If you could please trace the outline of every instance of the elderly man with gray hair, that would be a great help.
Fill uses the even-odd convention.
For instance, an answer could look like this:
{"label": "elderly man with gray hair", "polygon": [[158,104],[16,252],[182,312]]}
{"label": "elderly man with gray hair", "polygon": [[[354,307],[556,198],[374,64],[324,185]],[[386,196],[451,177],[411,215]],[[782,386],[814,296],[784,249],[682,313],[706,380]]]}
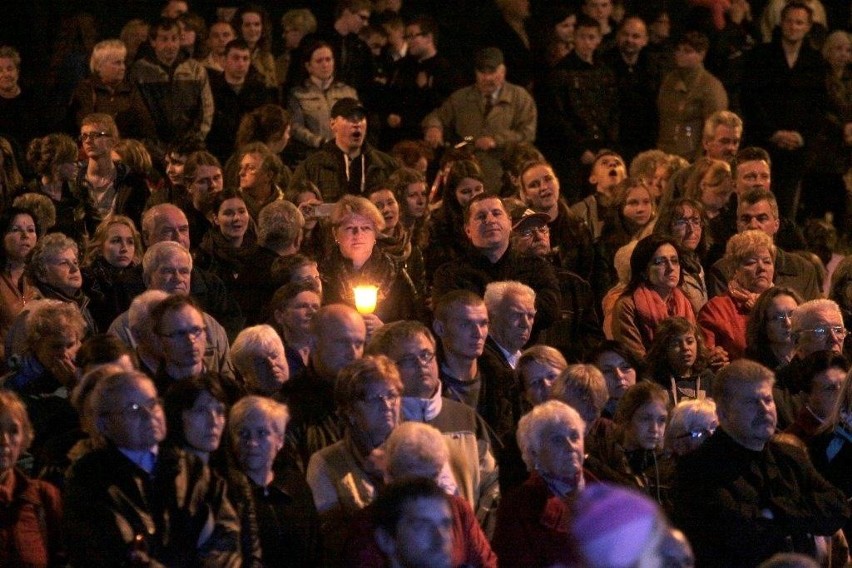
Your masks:
{"label": "elderly man with gray hair", "polygon": [[485,345],[485,351],[490,351],[508,368],[514,370],[521,355],[521,351],[530,339],[536,314],[535,302],[536,294],[534,290],[521,282],[513,281],[490,282],[485,289],[484,300],[489,317],[489,327]]}
{"label": "elderly man with gray hair", "polygon": [[241,332],[231,346],[231,356],[234,366],[241,377],[249,393],[263,396],[274,397],[289,379],[289,368],[283,344],[279,335],[270,325],[263,324],[247,328]]}
{"label": "elderly man with gray hair", "polygon": [[[173,241],[163,241],[154,244],[145,253],[142,264],[143,274],[143,281],[148,290],[159,290],[169,295],[176,294],[189,294],[191,289],[192,261],[191,255],[180,243]],[[234,378],[234,370],[230,360],[230,349],[225,329],[211,316],[204,311],[203,316],[207,330],[207,339],[204,355],[204,365],[207,370],[220,372],[230,378]],[[133,348],[139,348],[141,338],[134,335],[130,320],[131,309],[119,315],[110,326],[108,333],[114,335]],[[159,353],[155,343],[143,347],[144,357],[140,352],[140,361],[150,372],[155,372],[159,363]],[[157,365],[151,366],[154,357],[157,357]],[[155,306],[156,302],[149,305],[150,309]],[[142,343],[146,341],[143,336]]]}

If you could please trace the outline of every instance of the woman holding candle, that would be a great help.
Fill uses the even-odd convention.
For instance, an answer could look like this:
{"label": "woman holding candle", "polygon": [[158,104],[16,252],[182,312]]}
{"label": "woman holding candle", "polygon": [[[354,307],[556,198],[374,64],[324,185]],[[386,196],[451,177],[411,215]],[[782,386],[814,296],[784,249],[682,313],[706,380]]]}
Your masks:
{"label": "woman holding candle", "polygon": [[373,310],[361,304],[360,310],[365,318],[369,333],[384,323],[405,319],[412,319],[415,314],[415,289],[410,277],[404,267],[376,247],[377,235],[385,228],[385,220],[374,204],[365,198],[347,194],[336,203],[331,214],[332,233],[336,246],[319,267],[323,282],[324,303],[343,303],[357,308],[355,286],[376,286],[376,304]]}

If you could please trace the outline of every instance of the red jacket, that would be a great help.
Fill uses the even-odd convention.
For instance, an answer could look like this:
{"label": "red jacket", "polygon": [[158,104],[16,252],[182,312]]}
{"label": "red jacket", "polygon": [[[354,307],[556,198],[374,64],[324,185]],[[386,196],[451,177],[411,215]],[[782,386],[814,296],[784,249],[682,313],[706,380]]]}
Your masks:
{"label": "red jacket", "polygon": [[32,480],[19,470],[11,470],[8,478],[0,487],[0,565],[40,567],[61,564],[60,553],[60,528],[62,513],[62,506],[59,491],[51,484],[37,480]]}

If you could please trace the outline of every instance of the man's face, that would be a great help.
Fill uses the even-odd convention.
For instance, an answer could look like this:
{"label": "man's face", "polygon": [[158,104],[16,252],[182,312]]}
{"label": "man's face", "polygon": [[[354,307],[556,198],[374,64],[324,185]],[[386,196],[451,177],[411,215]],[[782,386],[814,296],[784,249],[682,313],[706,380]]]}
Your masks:
{"label": "man's face", "polygon": [[444,350],[449,353],[461,358],[471,360],[475,359],[482,354],[489,327],[489,322],[487,310],[484,304],[473,306],[458,306],[445,321],[435,320],[434,325],[434,330],[441,339]]}
{"label": "man's face", "polygon": [[178,55],[180,47],[180,32],[178,27],[174,26],[173,28],[168,30],[158,29],[155,36],[150,42],[157,60],[165,65],[170,66],[176,59]]}
{"label": "man's face", "polygon": [[162,10],[160,15],[165,18],[175,19],[189,11],[187,2],[183,0],[170,0]]}
{"label": "man's face", "polygon": [[797,43],[802,41],[810,30],[811,26],[811,21],[807,11],[800,8],[787,10],[781,22],[781,35],[784,40],[791,43]]}
{"label": "man's face", "polygon": [[148,246],[164,241],[172,241],[180,243],[185,249],[190,250],[189,224],[184,213],[176,207],[169,207],[156,218],[151,234],[147,235],[148,242]]}
{"label": "man's face", "polygon": [[536,313],[534,299],[524,294],[508,294],[501,303],[496,313],[490,314],[489,323],[489,332],[500,345],[510,351],[520,351],[529,340],[534,322]]}
{"label": "man's face", "polygon": [[236,38],[234,31],[230,24],[225,22],[219,22],[212,25],[209,32],[208,45],[211,51],[217,56],[224,55],[226,44]]}
{"label": "man's face", "polygon": [[736,179],[736,192],[740,197],[747,191],[753,189],[760,189],[771,190],[771,173],[769,165],[765,160],[756,160],[742,163],[737,166]]}
{"label": "man's face", "polygon": [[345,151],[355,151],[361,148],[366,137],[367,125],[366,117],[358,114],[348,117],[337,116],[331,120],[331,129],[335,136],[336,144]]}
{"label": "man's face", "polygon": [[513,246],[518,253],[523,254],[529,254],[537,256],[545,256],[551,252],[551,248],[550,233],[548,225],[542,221],[526,223],[513,230]]}
{"label": "man's face", "polygon": [[704,141],[704,147],[707,157],[724,161],[729,162],[734,158],[738,150],[741,139],[741,129],[723,125],[717,126],[712,139]]}
{"label": "man's face", "polygon": [[560,194],[560,188],[559,181],[551,168],[545,165],[538,165],[526,170],[521,176],[522,186],[522,197],[531,209],[537,212],[549,212],[557,205]]}
{"label": "man's face", "polygon": [[11,92],[16,90],[18,86],[19,71],[12,58],[0,58],[0,92]]}
{"label": "man's face", "polygon": [[588,60],[592,58],[595,51],[602,41],[602,36],[600,30],[594,27],[579,26],[575,32],[575,49],[578,55],[581,59]]}
{"label": "man's face", "polygon": [[342,11],[341,19],[343,20],[344,26],[351,34],[358,34],[369,23],[370,11],[365,9],[353,12],[347,9]]}
{"label": "man's face", "polygon": [[193,367],[201,364],[203,360],[207,338],[206,328],[202,314],[192,306],[184,305],[178,309],[167,311],[163,316],[156,331],[160,339],[161,350],[167,363],[179,367]]}
{"label": "man's face", "polygon": [[200,210],[203,208],[208,195],[222,191],[224,186],[222,171],[220,167],[215,165],[197,166],[195,180],[190,184],[188,189],[195,207]]}
{"label": "man's face", "polygon": [[188,254],[176,253],[160,262],[152,273],[150,277],[149,289],[165,291],[170,294],[178,293],[187,294],[190,292],[191,279],[191,263]]}
{"label": "man's face", "polygon": [[143,451],[152,449],[165,438],[166,432],[165,414],[152,381],[139,378],[130,382],[110,400],[104,414],[98,417],[98,430],[119,448],[135,451]]}
{"label": "man's face", "polygon": [[432,44],[433,39],[431,34],[424,34],[421,29],[420,25],[408,25],[405,29],[404,39],[408,42],[408,47],[409,51],[413,56],[418,58],[424,56],[429,52],[429,48]]}
{"label": "man's face", "polygon": [[718,412],[720,425],[736,442],[748,449],[756,451],[761,451],[775,432],[777,423],[777,417],[771,382],[764,381],[755,383],[745,382],[735,383],[730,386],[730,391],[726,400],[718,401]]}
{"label": "man's face", "polygon": [[796,337],[796,349],[801,358],[821,350],[830,350],[836,353],[842,353],[843,343],[847,333],[839,310],[824,309],[815,311],[811,316],[801,323],[801,328],[793,331],[794,337]]}
{"label": "man's face", "polygon": [[643,20],[636,18],[630,18],[622,26],[617,35],[617,45],[622,54],[627,57],[635,57],[647,45],[648,39],[647,30]]}
{"label": "man's face", "polygon": [[226,77],[234,81],[243,81],[248,73],[250,65],[250,52],[246,50],[232,48],[226,55],[223,67]]}
{"label": "man's face", "polygon": [[780,221],[774,214],[768,200],[763,200],[751,205],[742,204],[738,207],[737,218],[737,228],[738,232],[754,229],[761,230],[772,238],[776,234],[780,226]]}
{"label": "man's face", "polygon": [[395,362],[399,370],[404,387],[404,396],[408,397],[427,398],[435,394],[439,384],[439,376],[437,360],[435,356],[435,345],[430,338],[423,334],[419,334],[414,337],[404,339],[393,344],[388,353],[389,358]]}
{"label": "man's face", "polygon": [[590,17],[600,22],[604,22],[610,18],[612,14],[613,8],[611,0],[586,0],[583,5],[582,11]]}
{"label": "man's face", "polygon": [[86,124],[81,127],[80,136],[84,152],[89,159],[97,159],[110,154],[112,148],[115,144],[115,139],[111,136],[106,128],[99,124]]}
{"label": "man's face", "polygon": [[427,497],[408,501],[403,506],[401,515],[397,524],[395,537],[381,538],[383,550],[387,555],[397,560],[397,565],[412,568],[449,568],[452,564],[453,534],[453,518],[451,510],[445,499]]}
{"label": "man's face", "polygon": [[362,357],[366,338],[366,327],[362,318],[356,313],[340,313],[329,321],[330,325],[324,326],[316,338],[314,350],[312,357],[319,373],[327,377],[334,377],[344,367]]}
{"label": "man's face", "polygon": [[475,248],[486,250],[498,249],[508,244],[511,233],[511,221],[499,198],[483,199],[471,204],[467,222],[465,226],[465,232]]}
{"label": "man's face", "polygon": [[831,412],[840,394],[842,385],[847,373],[841,368],[833,367],[815,375],[811,383],[811,388],[807,400],[807,404],[811,411],[818,417],[825,420]]}
{"label": "man's face", "polygon": [[597,159],[593,165],[589,181],[591,184],[596,186],[599,193],[607,193],[626,177],[626,170],[624,162],[619,156],[613,155],[607,155]]}
{"label": "man's face", "polygon": [[492,71],[481,71],[477,70],[475,73],[476,77],[476,87],[482,95],[489,96],[493,94],[501,88],[505,82],[506,72],[506,66],[502,64]]}

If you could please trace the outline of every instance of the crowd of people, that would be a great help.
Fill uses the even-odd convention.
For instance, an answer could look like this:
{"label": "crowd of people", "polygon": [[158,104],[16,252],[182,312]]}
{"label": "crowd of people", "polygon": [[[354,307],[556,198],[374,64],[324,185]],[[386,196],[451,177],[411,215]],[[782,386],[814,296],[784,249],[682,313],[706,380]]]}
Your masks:
{"label": "crowd of people", "polygon": [[[495,1],[488,9],[460,4],[445,13],[424,1],[338,0],[333,11],[259,3],[225,7],[194,0],[166,0],[149,20],[130,19],[117,38],[101,38],[92,14],[76,15],[60,30],[44,94],[21,86],[22,46],[0,45],[0,564],[11,566],[721,566],[843,566],[850,562],[852,475],[852,257],[845,255],[852,238],[852,14],[849,3],[814,0]],[[471,18],[470,34],[449,17]]]}

